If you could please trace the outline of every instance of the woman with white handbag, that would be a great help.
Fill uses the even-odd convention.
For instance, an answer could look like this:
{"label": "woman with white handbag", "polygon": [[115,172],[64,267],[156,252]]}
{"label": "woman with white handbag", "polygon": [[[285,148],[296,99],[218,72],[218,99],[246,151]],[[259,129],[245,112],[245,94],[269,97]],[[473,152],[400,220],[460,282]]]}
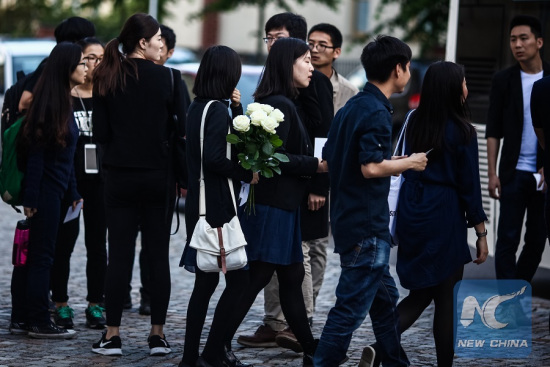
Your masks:
{"label": "woman with white handbag", "polygon": [[[238,185],[242,182],[258,183],[258,174],[241,167],[226,140],[232,121],[228,111],[228,104],[234,116],[243,114],[239,91],[235,89],[241,74],[241,62],[237,52],[225,46],[212,46],[205,52],[198,70],[193,90],[196,97],[189,108],[186,129],[186,139],[188,174],[189,179],[185,210],[187,241],[180,265],[195,273],[195,285],[188,305],[184,350],[180,367],[191,366],[217,366],[228,365],[235,366],[235,357],[230,349],[230,344],[224,345],[227,325],[235,308],[235,304],[248,285],[248,270],[229,270],[225,273],[226,287],[217,305],[207,342],[201,356],[199,356],[199,344],[210,299],[219,282],[219,272],[222,268],[203,268],[201,262],[197,263],[197,256],[203,255],[189,244],[209,240],[202,231],[221,229],[230,223],[238,226],[234,192],[239,192]],[[227,248],[233,244],[223,243]],[[200,234],[202,239],[195,241]],[[241,366],[247,366],[239,362]]]}

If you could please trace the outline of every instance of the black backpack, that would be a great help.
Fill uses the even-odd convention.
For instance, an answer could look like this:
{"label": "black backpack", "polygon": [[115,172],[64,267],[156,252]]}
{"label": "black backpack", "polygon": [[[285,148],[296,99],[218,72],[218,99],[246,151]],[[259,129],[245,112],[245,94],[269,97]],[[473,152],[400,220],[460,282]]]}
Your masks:
{"label": "black backpack", "polygon": [[4,101],[2,106],[1,119],[1,131],[0,136],[3,136],[5,130],[16,122],[18,118],[22,116],[22,115],[18,110],[20,100],[23,93],[26,82],[29,78],[32,73],[25,75],[24,71],[17,71],[17,82],[13,85],[7,89],[4,95]]}

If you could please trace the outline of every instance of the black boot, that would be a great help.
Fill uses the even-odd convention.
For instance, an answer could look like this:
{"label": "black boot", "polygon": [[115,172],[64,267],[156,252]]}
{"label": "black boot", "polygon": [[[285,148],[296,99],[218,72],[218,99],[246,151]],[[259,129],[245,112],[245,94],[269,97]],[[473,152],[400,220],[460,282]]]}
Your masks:
{"label": "black boot", "polygon": [[248,364],[241,362],[231,350],[225,346],[224,347],[223,367],[255,367],[251,364]]}
{"label": "black boot", "polygon": [[209,364],[202,356],[198,358],[196,362],[195,367],[214,367],[210,364]]}
{"label": "black boot", "polygon": [[317,348],[318,342],[319,344],[319,339],[314,339],[313,342],[307,343],[307,344],[303,346],[304,353],[303,360],[303,367],[313,367],[313,357]]}

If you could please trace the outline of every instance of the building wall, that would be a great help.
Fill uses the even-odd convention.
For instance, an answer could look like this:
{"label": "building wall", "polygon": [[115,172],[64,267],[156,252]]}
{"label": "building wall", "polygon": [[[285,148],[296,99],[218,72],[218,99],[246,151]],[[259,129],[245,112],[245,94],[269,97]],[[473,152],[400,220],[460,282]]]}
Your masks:
{"label": "building wall", "polygon": [[[354,30],[357,5],[357,0],[342,0],[335,11],[324,5],[309,1],[302,5],[297,4],[292,7],[292,11],[305,16],[310,27],[318,23],[325,22],[330,23],[339,28],[344,37],[341,59],[358,59],[364,45],[352,45],[351,40]],[[219,14],[219,24],[218,43],[226,45],[234,49],[238,52],[251,54],[255,54],[259,13],[257,6],[242,6],[231,12]],[[203,2],[199,0],[193,1],[180,1],[173,5],[174,9],[171,18],[166,20],[166,24],[176,31],[178,45],[198,50],[202,49],[202,21],[198,19],[190,21],[187,17],[201,8]],[[379,0],[369,0],[367,5],[368,11],[367,22],[369,30],[373,29],[378,22],[382,22],[397,12],[398,6],[387,7],[379,20],[374,19]],[[266,21],[271,16],[284,10],[270,4],[266,9],[265,13]],[[265,46],[262,51],[266,53]],[[396,32],[395,36],[401,36]],[[262,26],[262,37],[264,32]]]}

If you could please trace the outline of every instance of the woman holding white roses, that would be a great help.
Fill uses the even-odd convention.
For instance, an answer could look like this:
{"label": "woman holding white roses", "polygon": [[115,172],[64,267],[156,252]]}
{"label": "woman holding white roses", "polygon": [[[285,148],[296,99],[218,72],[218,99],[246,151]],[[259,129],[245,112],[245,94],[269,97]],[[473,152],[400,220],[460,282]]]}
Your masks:
{"label": "woman holding white roses", "polygon": [[[254,96],[257,102],[279,110],[283,116],[273,117],[275,121],[260,122],[266,131],[278,125],[274,130],[284,144],[277,151],[288,156],[288,162],[280,162],[281,174],[268,179],[262,179],[255,187],[255,205],[252,213],[240,213],[241,225],[247,240],[247,249],[250,277],[250,284],[238,305],[239,313],[232,326],[231,338],[253,303],[257,295],[269,282],[276,271],[278,277],[281,307],[288,323],[304,350],[304,366],[312,366],[312,357],[317,343],[313,338],[307,317],[301,288],[304,272],[299,216],[299,209],[309,178],[317,172],[325,171],[326,167],[320,159],[313,157],[312,146],[302,122],[299,117],[294,101],[299,95],[299,89],[309,86],[313,70],[309,48],[304,41],[292,38],[282,38],[273,44],[267,59],[263,75]],[[270,113],[260,104],[250,104],[247,112],[253,124],[255,120],[264,121],[263,115]],[[262,115],[262,118],[256,118],[255,114]]]}
{"label": "woman holding white roses", "polygon": [[[188,305],[184,351],[179,367],[192,366],[247,366],[239,362],[230,350],[230,343],[224,345],[227,327],[235,308],[235,303],[248,285],[248,271],[242,270],[228,271],[225,275],[226,287],[218,303],[208,338],[201,356],[199,358],[199,348],[201,335],[210,299],[218,284],[219,272],[204,272],[198,269],[196,262],[196,250],[189,246],[195,226],[199,218],[199,183],[201,164],[200,129],[203,111],[209,101],[214,100],[207,111],[204,129],[204,150],[202,156],[206,203],[206,220],[213,227],[220,227],[229,222],[236,214],[228,183],[228,178],[232,179],[235,186],[242,181],[254,184],[258,182],[258,174],[240,167],[235,158],[229,160],[226,155],[228,129],[231,125],[231,118],[228,112],[229,102],[233,116],[242,115],[243,111],[240,102],[240,93],[235,89],[241,74],[241,61],[236,52],[230,48],[223,46],[213,46],[206,51],[203,57],[196,76],[193,92],[197,96],[189,107],[186,128],[188,179],[188,189],[185,208],[185,215],[187,234],[187,243],[179,265],[195,273],[195,285]],[[240,188],[235,187],[234,191],[238,193]]]}

